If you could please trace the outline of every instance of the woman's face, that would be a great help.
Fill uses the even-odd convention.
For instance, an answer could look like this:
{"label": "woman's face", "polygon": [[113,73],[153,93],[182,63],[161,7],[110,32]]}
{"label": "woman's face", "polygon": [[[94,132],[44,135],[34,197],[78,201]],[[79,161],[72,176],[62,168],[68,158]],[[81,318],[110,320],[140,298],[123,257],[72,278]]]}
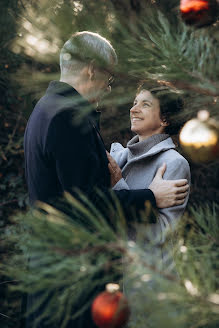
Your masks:
{"label": "woman's face", "polygon": [[153,96],[150,92],[146,90],[142,90],[135,98],[133,106],[130,110],[131,130],[139,135],[139,140],[142,140],[154,134],[163,133],[165,124],[160,117],[160,109],[159,100],[153,97]]}

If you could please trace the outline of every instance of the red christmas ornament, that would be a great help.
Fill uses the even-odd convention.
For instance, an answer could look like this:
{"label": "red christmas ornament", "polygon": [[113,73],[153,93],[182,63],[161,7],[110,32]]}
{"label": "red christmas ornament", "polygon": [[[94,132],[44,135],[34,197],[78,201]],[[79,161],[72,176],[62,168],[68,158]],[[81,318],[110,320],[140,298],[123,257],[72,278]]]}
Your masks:
{"label": "red christmas ornament", "polygon": [[106,284],[106,290],[98,295],[94,300],[92,304],[92,315],[94,323],[100,328],[121,328],[125,326],[128,321],[130,314],[130,310],[127,299],[125,297],[119,290],[119,285],[115,284]]}
{"label": "red christmas ornament", "polygon": [[181,16],[185,23],[189,25],[192,25],[197,27],[201,27],[209,25],[214,22],[215,22],[217,18],[218,4],[217,0],[181,0],[180,4],[180,8]]}

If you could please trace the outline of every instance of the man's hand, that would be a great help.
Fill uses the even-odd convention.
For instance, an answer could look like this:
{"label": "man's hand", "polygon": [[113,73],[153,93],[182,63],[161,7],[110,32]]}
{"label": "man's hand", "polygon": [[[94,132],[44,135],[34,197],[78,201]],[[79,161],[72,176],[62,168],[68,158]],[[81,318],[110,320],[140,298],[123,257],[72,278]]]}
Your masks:
{"label": "man's hand", "polygon": [[164,163],[157,171],[156,175],[151,183],[148,188],[153,192],[156,200],[157,207],[160,208],[166,208],[174,206],[183,204],[188,193],[189,187],[187,179],[171,180],[163,180],[163,176],[166,169],[166,164]]}
{"label": "man's hand", "polygon": [[110,172],[111,178],[111,187],[113,187],[122,177],[122,173],[120,168],[116,162],[109,153],[109,152],[106,151],[107,155],[107,157],[109,161],[108,167]]}

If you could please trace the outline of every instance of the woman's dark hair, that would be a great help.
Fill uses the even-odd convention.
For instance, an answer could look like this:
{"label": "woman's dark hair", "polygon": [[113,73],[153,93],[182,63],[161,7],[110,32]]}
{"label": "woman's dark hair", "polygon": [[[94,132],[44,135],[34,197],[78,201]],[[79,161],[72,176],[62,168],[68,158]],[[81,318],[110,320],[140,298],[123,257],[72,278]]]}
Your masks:
{"label": "woman's dark hair", "polygon": [[155,98],[159,100],[160,110],[160,117],[164,120],[169,124],[165,129],[165,133],[170,135],[174,135],[178,134],[180,130],[184,123],[181,117],[179,119],[179,115],[182,112],[184,103],[182,98],[177,91],[177,90],[164,85],[160,85],[152,86],[147,83],[142,83],[137,90],[137,94],[144,90],[150,91]]}

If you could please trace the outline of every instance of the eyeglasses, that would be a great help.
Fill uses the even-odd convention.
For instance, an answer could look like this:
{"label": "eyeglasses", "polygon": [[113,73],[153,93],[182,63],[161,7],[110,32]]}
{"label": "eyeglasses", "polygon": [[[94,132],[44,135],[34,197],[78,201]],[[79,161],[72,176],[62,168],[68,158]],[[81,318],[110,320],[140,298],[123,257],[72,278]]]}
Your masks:
{"label": "eyeglasses", "polygon": [[114,75],[113,77],[112,74],[108,80],[108,86],[111,86],[113,84],[114,80]]}
{"label": "eyeglasses", "polygon": [[114,81],[114,77],[108,70],[101,68],[103,69],[97,69],[98,71],[105,75],[105,78],[110,75],[109,79],[108,77],[108,81],[107,84],[109,88],[113,83]]}

